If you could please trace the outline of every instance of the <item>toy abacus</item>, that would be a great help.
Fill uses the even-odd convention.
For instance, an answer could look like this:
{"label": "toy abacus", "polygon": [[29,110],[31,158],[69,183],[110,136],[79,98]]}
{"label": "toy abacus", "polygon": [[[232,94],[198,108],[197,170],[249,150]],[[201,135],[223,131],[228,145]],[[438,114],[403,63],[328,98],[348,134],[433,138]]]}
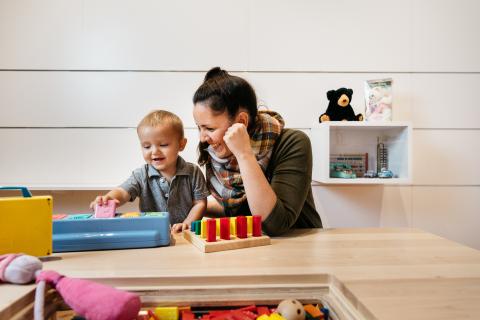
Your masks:
{"label": "toy abacus", "polygon": [[191,243],[201,251],[206,253],[267,245],[271,244],[270,237],[261,234],[261,216],[253,216],[247,216],[229,217],[213,219],[207,219],[194,221],[191,226],[191,229],[184,232],[184,238]]}

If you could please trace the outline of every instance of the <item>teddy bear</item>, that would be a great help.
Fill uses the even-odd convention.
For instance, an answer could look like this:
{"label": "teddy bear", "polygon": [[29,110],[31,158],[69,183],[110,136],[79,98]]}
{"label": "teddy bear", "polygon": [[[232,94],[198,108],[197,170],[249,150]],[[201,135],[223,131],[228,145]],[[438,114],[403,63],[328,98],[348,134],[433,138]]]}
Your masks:
{"label": "teddy bear", "polygon": [[329,102],[326,112],[319,117],[319,122],[334,121],[363,121],[363,115],[359,114],[355,115],[354,111],[350,104],[351,99],[353,94],[353,90],[345,88],[340,88],[337,90],[331,90],[327,92],[327,98]]}

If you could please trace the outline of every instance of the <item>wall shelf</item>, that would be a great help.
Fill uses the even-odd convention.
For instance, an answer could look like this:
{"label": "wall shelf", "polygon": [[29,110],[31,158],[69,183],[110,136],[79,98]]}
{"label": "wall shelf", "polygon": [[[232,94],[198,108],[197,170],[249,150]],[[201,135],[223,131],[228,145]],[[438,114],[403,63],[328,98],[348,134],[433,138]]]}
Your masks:
{"label": "wall shelf", "polygon": [[[334,121],[319,124],[312,128],[311,135],[313,158],[313,163],[312,180],[318,182],[328,184],[410,184],[412,167],[411,163],[412,155],[412,146],[411,141],[412,133],[411,124],[407,122],[353,122],[341,121],[335,122]],[[376,170],[376,160],[377,138],[380,137],[388,150],[389,168],[396,177],[387,179],[379,178],[358,178],[352,179],[330,178],[330,154],[363,154],[368,153],[368,169]]]}

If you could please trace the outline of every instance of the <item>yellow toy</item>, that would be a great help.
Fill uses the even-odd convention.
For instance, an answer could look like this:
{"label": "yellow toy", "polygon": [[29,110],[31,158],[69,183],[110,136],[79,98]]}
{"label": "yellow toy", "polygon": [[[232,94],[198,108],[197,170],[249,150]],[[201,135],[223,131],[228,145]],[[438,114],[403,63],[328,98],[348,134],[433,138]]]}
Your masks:
{"label": "yellow toy", "polygon": [[279,314],[277,313],[273,313],[269,315],[264,314],[256,318],[258,319],[255,320],[287,320]]}
{"label": "yellow toy", "polygon": [[161,320],[178,320],[179,318],[179,311],[178,307],[157,307],[154,312],[157,317]]}
{"label": "yellow toy", "polygon": [[21,190],[24,197],[6,197],[0,198],[0,254],[15,253],[22,253],[35,256],[45,256],[52,254],[52,219],[53,201],[51,196],[37,196],[33,197],[30,192],[26,187],[0,187],[0,190]]}

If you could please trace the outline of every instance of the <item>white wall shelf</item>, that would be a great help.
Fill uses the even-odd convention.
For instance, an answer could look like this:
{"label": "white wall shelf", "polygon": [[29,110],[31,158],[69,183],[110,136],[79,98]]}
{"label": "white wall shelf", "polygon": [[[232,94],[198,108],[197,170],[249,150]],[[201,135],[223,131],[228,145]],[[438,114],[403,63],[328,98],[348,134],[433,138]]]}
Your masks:
{"label": "white wall shelf", "polygon": [[[407,122],[371,122],[341,121],[337,122],[333,121],[319,124],[312,128],[311,135],[313,158],[313,168],[312,177],[313,181],[328,184],[411,184],[412,158],[412,145],[411,141],[412,133],[411,124]],[[330,154],[361,154],[368,153],[368,169],[376,170],[376,160],[377,138],[380,137],[388,150],[388,155],[389,169],[394,173],[395,177],[386,179],[380,178],[358,178],[352,179],[330,178]]]}

